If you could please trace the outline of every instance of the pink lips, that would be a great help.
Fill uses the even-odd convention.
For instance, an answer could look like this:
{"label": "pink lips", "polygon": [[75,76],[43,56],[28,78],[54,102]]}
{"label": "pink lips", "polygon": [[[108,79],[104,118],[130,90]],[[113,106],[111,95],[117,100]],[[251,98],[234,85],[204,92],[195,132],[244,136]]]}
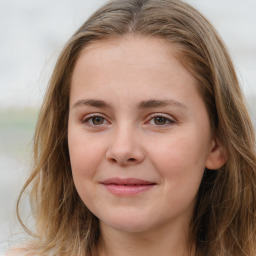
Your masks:
{"label": "pink lips", "polygon": [[146,191],[152,188],[156,185],[156,183],[144,180],[132,178],[120,179],[122,178],[111,178],[101,182],[110,192],[116,195],[122,196],[126,196],[135,195],[141,192]]}

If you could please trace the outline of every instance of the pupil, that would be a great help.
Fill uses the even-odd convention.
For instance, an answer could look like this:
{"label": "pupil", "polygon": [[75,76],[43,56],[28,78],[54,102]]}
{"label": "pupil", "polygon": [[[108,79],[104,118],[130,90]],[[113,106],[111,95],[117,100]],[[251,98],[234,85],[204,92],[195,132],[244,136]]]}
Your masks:
{"label": "pupil", "polygon": [[160,125],[162,125],[166,123],[166,118],[162,117],[156,117],[155,120],[155,124]]}
{"label": "pupil", "polygon": [[103,118],[101,117],[93,117],[92,122],[94,123],[92,124],[99,125],[103,123]]}

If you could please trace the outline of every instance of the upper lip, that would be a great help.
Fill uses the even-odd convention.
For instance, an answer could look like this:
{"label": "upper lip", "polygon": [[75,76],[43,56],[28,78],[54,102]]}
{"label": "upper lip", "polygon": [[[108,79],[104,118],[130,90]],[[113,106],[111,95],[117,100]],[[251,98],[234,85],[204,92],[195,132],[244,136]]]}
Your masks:
{"label": "upper lip", "polygon": [[157,183],[150,181],[134,178],[111,178],[106,180],[105,180],[101,182],[101,184],[108,185],[154,185]]}

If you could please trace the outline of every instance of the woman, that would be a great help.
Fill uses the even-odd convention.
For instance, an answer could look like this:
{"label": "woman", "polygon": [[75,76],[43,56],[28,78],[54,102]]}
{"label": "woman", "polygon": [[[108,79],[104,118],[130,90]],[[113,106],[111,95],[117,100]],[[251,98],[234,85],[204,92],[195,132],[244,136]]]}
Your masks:
{"label": "woman", "polygon": [[53,73],[40,114],[35,135],[34,148],[35,161],[33,170],[21,194],[31,185],[31,202],[36,224],[36,230],[32,240],[15,254],[36,255],[188,255],[238,255],[255,255],[255,180],[256,173],[255,140],[252,126],[231,60],[221,40],[214,29],[205,18],[189,5],[177,0],[112,0],[90,17],[72,37],[62,52]]}

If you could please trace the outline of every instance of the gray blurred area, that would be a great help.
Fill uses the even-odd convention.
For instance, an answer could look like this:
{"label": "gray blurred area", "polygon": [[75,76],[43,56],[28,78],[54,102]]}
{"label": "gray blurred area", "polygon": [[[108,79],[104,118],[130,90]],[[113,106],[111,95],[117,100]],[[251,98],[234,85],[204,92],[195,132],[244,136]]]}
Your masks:
{"label": "gray blurred area", "polygon": [[[15,216],[15,206],[17,198],[28,172],[31,159],[31,153],[32,139],[39,107],[54,64],[63,45],[88,16],[104,2],[104,0],[36,0],[0,0],[0,126],[0,250],[0,256],[8,247],[19,243],[25,238]],[[256,0],[214,0],[186,0],[201,11],[213,24],[219,32],[227,46],[233,59],[245,94],[247,98],[254,123],[256,119],[256,17]],[[26,209],[29,207],[26,202]]]}

